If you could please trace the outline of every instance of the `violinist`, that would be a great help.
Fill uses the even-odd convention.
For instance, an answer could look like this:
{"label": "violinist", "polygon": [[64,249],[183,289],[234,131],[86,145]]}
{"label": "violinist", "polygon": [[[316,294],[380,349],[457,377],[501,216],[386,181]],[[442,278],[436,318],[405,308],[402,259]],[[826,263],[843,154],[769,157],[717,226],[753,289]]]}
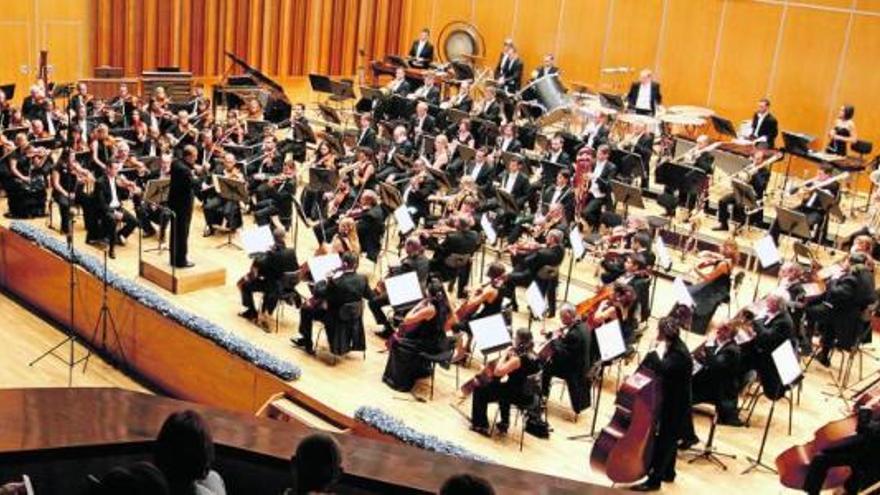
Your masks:
{"label": "violinist", "polygon": [[785,299],[781,294],[771,293],[764,298],[760,311],[754,316],[746,327],[746,334],[752,333],[754,337],[750,342],[747,335],[742,346],[742,371],[755,370],[765,395],[774,400],[783,396],[785,391],[772,357],[772,352],[783,343],[794,338],[794,324],[787,307]]}
{"label": "violinist", "polygon": [[11,179],[4,186],[8,196],[9,216],[16,218],[33,218],[45,216],[46,194],[46,184],[45,175],[48,171],[44,168],[51,152],[45,148],[39,148],[28,142],[26,138],[16,136],[16,141],[19,145],[19,149],[13,152],[8,158],[7,164]]}
{"label": "violinist", "polygon": [[46,98],[44,89],[41,84],[35,84],[31,86],[29,95],[23,99],[21,110],[24,117],[30,121],[41,120],[44,112],[43,103]]}
{"label": "violinist", "polygon": [[[210,189],[203,204],[203,211],[205,219],[205,229],[202,237],[208,237],[213,235],[216,227],[225,224],[226,228],[233,233],[242,226],[242,220],[241,207],[238,201],[234,201],[221,197],[215,186]],[[218,175],[225,178],[238,181],[244,181],[243,175],[239,169],[233,153],[225,153],[223,157],[222,172]]]}
{"label": "violinist", "polygon": [[[642,322],[647,321],[650,316],[651,310],[650,300],[651,270],[645,253],[641,252],[629,253],[624,262],[624,273],[616,279],[617,282],[628,285],[634,292],[639,311],[638,318]],[[634,317],[636,311],[632,311]]]}
{"label": "violinist", "polygon": [[289,231],[293,220],[293,200],[297,189],[296,172],[296,164],[291,153],[287,153],[284,164],[280,174],[269,179],[263,186],[262,195],[258,196],[258,201],[254,208],[254,217],[256,225],[267,225],[273,217],[277,216],[282,226]]}
{"label": "violinist", "polygon": [[516,299],[516,287],[527,287],[535,280],[545,296],[548,302],[548,313],[551,318],[555,315],[556,305],[556,289],[558,285],[558,280],[542,280],[538,278],[538,274],[545,267],[557,267],[562,263],[564,256],[564,248],[562,244],[564,234],[560,230],[552,229],[546,236],[546,246],[538,246],[533,250],[513,256],[513,265],[514,269],[504,287],[504,294],[511,300],[511,304],[514,311],[518,311],[518,305]]}
{"label": "violinist", "polygon": [[76,86],[76,92],[69,98],[67,111],[72,116],[74,116],[78,113],[78,109],[83,108],[83,111],[90,112],[94,104],[94,100],[93,95],[89,94],[87,84],[83,82],[79,82]]}
{"label": "violinist", "polygon": [[31,140],[39,140],[50,139],[53,137],[45,128],[43,120],[35,120],[31,122],[31,129],[28,137]]}
{"label": "violinist", "polygon": [[599,228],[599,224],[603,208],[611,208],[611,183],[614,179],[617,172],[617,166],[609,160],[610,156],[610,146],[602,145],[597,148],[596,161],[590,173],[586,176],[587,190],[586,205],[581,215],[590,227],[595,231]]}
{"label": "violinist", "polygon": [[866,312],[877,301],[873,271],[867,267],[868,257],[862,253],[855,253],[848,256],[843,265],[843,273],[836,278],[827,281],[825,294],[815,303],[807,307],[807,321],[811,328],[817,328],[821,335],[821,348],[816,359],[826,367],[830,366],[830,353],[832,349],[850,350],[859,344],[868,328],[869,319]]}
{"label": "violinist", "polygon": [[585,323],[590,330],[594,330],[599,327],[613,321],[618,321],[625,342],[629,343],[636,326],[637,294],[631,286],[615,282],[610,287],[610,295],[605,299],[600,300],[598,304],[586,314]]}
{"label": "violinist", "polygon": [[354,219],[350,217],[342,217],[339,221],[331,237],[329,244],[322,243],[316,254],[336,253],[340,255],[344,253],[353,253],[356,257],[360,257],[361,247],[357,232],[357,225]]}
{"label": "violinist", "polygon": [[[418,236],[413,235],[405,239],[404,246],[405,256],[401,261],[399,265],[389,268],[388,276],[395,276],[410,272],[415,272],[421,286],[425,287],[429,272],[429,260],[424,253],[424,249]],[[377,336],[387,339],[393,334],[393,328],[382,309],[390,303],[383,283],[375,289],[368,305],[376,323],[382,327],[380,331],[374,332]]]}
{"label": "violinist", "polygon": [[428,104],[434,106],[440,105],[440,90],[435,83],[436,78],[433,72],[426,72],[424,78],[424,84],[407,95],[407,99],[417,100],[422,103],[426,103],[426,109]]}
{"label": "violinist", "polygon": [[113,156],[114,150],[114,141],[109,133],[109,129],[106,124],[99,124],[95,130],[94,137],[91,144],[92,158],[92,171],[96,176],[100,176],[104,174]]}
{"label": "violinist", "polygon": [[476,149],[474,161],[466,165],[464,171],[464,175],[472,178],[480,190],[487,194],[491,190],[493,181],[495,176],[495,172],[488,160],[488,149],[482,146]]}
{"label": "violinist", "polygon": [[385,160],[381,163],[376,175],[377,181],[384,181],[390,178],[393,182],[396,176],[407,174],[406,166],[404,162],[409,161],[415,153],[414,148],[408,137],[406,126],[398,125],[393,129],[393,141],[385,156]]}
{"label": "violinist", "polygon": [[[259,256],[254,261],[250,273],[241,279],[237,284],[241,295],[241,303],[246,309],[238,315],[251,322],[256,322],[260,320],[261,315],[267,316],[272,314],[277,303],[283,274],[298,270],[299,265],[295,249],[287,248],[285,241],[286,233],[283,229],[275,228],[273,232],[274,243],[270,251]],[[260,313],[256,309],[253,296],[254,292],[261,292],[265,294]]]}
{"label": "violinist", "polygon": [[69,131],[72,135],[71,143],[70,147],[77,153],[83,153],[90,152],[90,147],[88,142],[85,138],[84,140],[82,130],[80,127],[70,127]]}
{"label": "violinist", "polygon": [[543,346],[549,346],[548,350],[542,350],[541,355],[549,355],[542,374],[542,393],[545,400],[549,395],[552,377],[559,377],[565,380],[573,410],[577,414],[589,407],[591,403],[590,391],[591,383],[588,372],[598,354],[598,349],[593,343],[592,332],[588,330],[584,322],[578,319],[575,307],[569,303],[564,303],[560,309],[560,319],[563,326],[548,336],[548,342]]}
{"label": "violinist", "polygon": [[668,316],[661,319],[658,323],[657,346],[647,354],[641,365],[655,372],[661,381],[662,387],[662,398],[651,460],[646,481],[628,489],[636,491],[659,491],[662,482],[674,482],[676,475],[675,469],[677,444],[686,432],[691,404],[691,386],[693,362],[690,352],[680,337],[681,322],[676,318]]}
{"label": "violinist", "polygon": [[451,309],[442,282],[433,277],[428,283],[426,291],[427,296],[407,313],[397,331],[388,341],[388,358],[382,379],[384,383],[393,389],[402,392],[410,392],[418,379],[430,376],[430,365],[422,356],[426,354],[435,354],[445,349],[447,342],[445,332],[446,323],[451,314]]}
{"label": "violinist", "polygon": [[[733,208],[733,216],[736,221],[742,222],[745,218],[745,212],[741,204],[737,204],[733,190],[719,199],[718,206],[718,225],[712,229],[720,232],[729,230],[728,221],[731,215],[730,209]],[[755,202],[762,202],[771,175],[771,171],[769,167],[762,167],[754,173],[750,175],[748,182],[755,192]],[[769,158],[765,147],[757,147],[755,151],[752,155],[751,160],[747,167],[758,167]],[[752,222],[760,224],[763,218],[763,209],[759,209],[759,212],[754,214]]]}
{"label": "violinist", "polygon": [[455,314],[457,322],[453,326],[453,332],[458,336],[456,344],[456,351],[452,358],[451,362],[460,362],[467,357],[473,336],[468,322],[501,313],[503,300],[501,289],[506,279],[506,270],[503,264],[497,261],[490,264],[486,273],[488,282],[474,289],[468,291],[468,296],[456,309]]}
{"label": "violinist", "polygon": [[349,211],[347,215],[356,219],[356,233],[360,243],[369,260],[376,262],[380,253],[382,240],[385,229],[385,220],[386,214],[375,191],[371,190],[362,190],[357,206]]}
{"label": "violinist", "polygon": [[[826,219],[833,204],[837,200],[840,189],[840,185],[832,175],[833,168],[830,164],[823,162],[816,177],[802,185],[799,191],[790,189],[786,194],[806,193],[800,204],[795,210],[805,215],[809,227],[814,233],[814,238],[818,241],[824,238],[827,230],[827,224]],[[774,241],[778,246],[781,232],[777,219],[770,227],[769,234],[773,237]]]}
{"label": "violinist", "polygon": [[430,178],[425,170],[424,160],[418,157],[414,163],[414,169],[416,173],[409,179],[403,188],[401,197],[402,203],[406,207],[412,218],[413,222],[417,225],[429,215],[430,206],[429,201],[435,191],[435,184]]}
{"label": "violinist", "polygon": [[[466,288],[469,282],[473,255],[480,247],[480,238],[478,233],[470,228],[471,224],[465,216],[457,214],[451,217],[452,226],[454,230],[446,235],[444,240],[438,242],[431,238],[429,246],[434,248],[434,253],[431,262],[431,272],[439,274],[441,279],[445,282],[456,280],[458,284],[457,298],[462,299],[466,298]],[[465,263],[461,265],[454,263],[454,259],[466,259]]]}
{"label": "violinist", "polygon": [[[718,326],[713,337],[711,337],[696,350],[693,355],[697,370],[692,379],[692,404],[709,403],[714,405],[719,424],[740,427],[745,425],[738,417],[739,373],[741,351],[735,339],[736,329],[733,323],[729,322]],[[700,442],[694,430],[693,413],[686,426],[679,448],[685,450]]]}
{"label": "violinist", "polygon": [[61,219],[61,232],[66,235],[70,232],[71,208],[76,202],[76,194],[77,184],[79,180],[80,167],[76,160],[75,154],[69,151],[63,152],[60,160],[52,169],[50,182],[52,191],[52,197],[58,206]]}
{"label": "violinist", "polygon": [[95,201],[101,221],[108,246],[108,254],[109,258],[115,258],[115,245],[125,246],[127,238],[138,226],[138,220],[131,212],[124,208],[122,202],[135,192],[123,186],[123,179],[120,175],[121,163],[117,161],[112,161],[106,171],[106,175],[97,179],[95,186]]}
{"label": "violinist", "polygon": [[290,339],[294,346],[302,348],[309,354],[315,354],[312,337],[312,325],[315,320],[321,321],[324,325],[331,351],[335,355],[343,355],[353,348],[364,348],[362,329],[358,330],[362,322],[362,314],[353,314],[353,307],[372,296],[366,275],[357,273],[358,257],[353,251],[341,254],[342,266],[340,272],[332,275],[325,280],[317,282],[312,291],[318,303],[312,305],[306,304],[301,308],[299,330],[300,337]]}
{"label": "violinist", "polygon": [[[607,245],[603,252],[603,258],[600,264],[603,271],[600,278],[603,284],[607,284],[617,280],[625,271],[624,262],[629,254],[641,254],[649,270],[655,265],[656,257],[651,250],[651,236],[646,230],[637,230],[627,226],[622,233],[616,231],[622,227],[615,227],[611,234],[606,236],[601,241]],[[622,247],[615,248],[611,245],[619,238]],[[633,222],[634,217],[627,218],[627,223]]]}
{"label": "violinist", "polygon": [[729,300],[730,295],[732,274],[739,256],[738,247],[735,240],[729,238],[720,246],[720,253],[702,251],[698,256],[700,260],[694,268],[699,280],[688,288],[695,303],[691,331],[700,335],[705,335],[712,319],[718,307],[721,303]]}
{"label": "violinist", "polygon": [[533,351],[533,338],[531,332],[525,328],[519,328],[515,333],[513,345],[505,351],[491,367],[491,377],[489,382],[475,388],[473,393],[471,415],[471,430],[485,436],[490,436],[487,412],[488,403],[498,402],[501,419],[496,426],[497,431],[502,435],[506,434],[510,421],[510,404],[527,404],[534,398],[529,396],[526,384],[527,378],[540,370],[540,365]]}

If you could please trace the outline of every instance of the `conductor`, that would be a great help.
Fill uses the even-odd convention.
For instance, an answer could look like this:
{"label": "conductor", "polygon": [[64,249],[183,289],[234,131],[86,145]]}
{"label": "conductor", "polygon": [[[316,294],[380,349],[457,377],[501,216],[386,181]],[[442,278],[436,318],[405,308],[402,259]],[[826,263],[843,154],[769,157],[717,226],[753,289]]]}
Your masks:
{"label": "conductor", "polygon": [[170,262],[172,266],[179,268],[188,268],[195,265],[187,259],[189,232],[193,208],[194,196],[194,187],[193,169],[196,165],[198,152],[196,146],[188,145],[184,147],[182,160],[176,160],[172,165],[170,175],[170,185],[168,197],[168,205],[174,214],[171,232],[170,253]]}

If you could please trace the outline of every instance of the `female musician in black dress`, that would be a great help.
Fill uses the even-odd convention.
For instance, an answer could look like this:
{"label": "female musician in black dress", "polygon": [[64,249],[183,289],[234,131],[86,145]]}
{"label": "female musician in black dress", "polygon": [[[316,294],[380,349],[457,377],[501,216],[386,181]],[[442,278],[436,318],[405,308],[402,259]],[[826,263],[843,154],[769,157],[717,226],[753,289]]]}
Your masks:
{"label": "female musician in black dress", "polygon": [[841,107],[833,128],[828,132],[829,141],[825,151],[832,154],[843,156],[847,155],[848,146],[857,141],[856,127],[853,120],[854,114],[854,106],[847,104]]}
{"label": "female musician in black dress", "polygon": [[691,331],[704,336],[718,307],[721,303],[729,300],[731,287],[731,277],[738,255],[738,248],[735,240],[729,239],[722,244],[720,254],[711,252],[703,252],[699,254],[702,259],[695,267],[695,271],[701,280],[688,288],[695,304],[693,309],[694,313],[691,325]]}
{"label": "female musician in black dress", "polygon": [[533,351],[533,338],[531,332],[525,328],[519,328],[516,332],[513,346],[509,348],[492,365],[481,372],[490,381],[477,385],[474,390],[472,399],[471,430],[486,436],[490,434],[487,412],[488,404],[498,401],[501,421],[495,426],[501,435],[507,432],[510,415],[510,405],[523,403],[529,400],[526,388],[526,381],[529,375],[536,373],[540,368],[537,358]]}
{"label": "female musician in black dress", "polygon": [[408,312],[396,333],[388,341],[389,355],[383,375],[383,382],[397,391],[406,392],[410,391],[417,380],[430,375],[430,364],[421,357],[421,353],[434,354],[440,352],[446,344],[445,326],[450,313],[450,307],[441,281],[433,278],[428,284],[426,297]]}

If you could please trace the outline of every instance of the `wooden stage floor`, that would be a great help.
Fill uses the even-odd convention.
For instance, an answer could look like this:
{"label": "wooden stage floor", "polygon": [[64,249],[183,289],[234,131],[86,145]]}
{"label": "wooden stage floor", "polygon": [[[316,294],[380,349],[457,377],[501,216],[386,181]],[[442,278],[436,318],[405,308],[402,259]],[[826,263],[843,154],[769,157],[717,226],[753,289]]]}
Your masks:
{"label": "wooden stage floor", "polygon": [[[518,450],[516,437],[488,439],[468,430],[468,421],[453,408],[455,371],[438,369],[433,401],[417,402],[412,395],[395,392],[380,382],[386,359],[381,340],[371,334],[374,324],[367,311],[368,347],[366,359],[356,352],[332,365],[326,353],[326,341],[320,341],[318,359],[292,347],[288,339],[296,334],[298,313],[286,307],[279,333],[269,332],[236,316],[240,309],[236,280],[249,269],[250,259],[236,247],[217,247],[225,242],[225,235],[202,238],[203,216],[197,206],[191,231],[190,246],[193,261],[209,260],[228,269],[226,286],[179,295],[171,294],[138,277],[137,242],[133,237],[128,246],[117,249],[117,259],[110,261],[111,270],[151,288],[182,307],[206,317],[280,357],[291,360],[303,368],[303,377],[291,385],[344,414],[352,415],[360,405],[376,406],[397,416],[413,428],[451,440],[506,465],[605,485],[609,482],[589,469],[590,442],[566,440],[569,436],[587,433],[594,410],[585,411],[575,423],[566,397],[560,397],[561,386],[554,386],[549,408],[550,422],[554,430],[549,441],[527,436],[523,453]],[[744,457],[756,455],[769,405],[761,400],[750,428],[718,427],[715,443],[721,451],[737,454],[726,473],[709,464],[680,462],[677,482],[669,486],[668,493],[699,492],[730,493],[754,490],[760,493],[784,493],[775,475],[760,473],[738,474],[748,464]],[[843,415],[843,401],[823,394],[834,390],[829,372],[815,364],[807,376],[800,405],[795,408],[792,436],[787,435],[787,408],[780,404],[774,419],[764,459],[771,466],[776,455],[790,445],[809,440],[816,428]],[[30,358],[55,340],[56,331],[34,330],[26,322],[35,318],[25,312],[3,312],[3,333],[21,333],[22,328],[37,339],[23,339],[29,346],[13,353],[6,347],[0,353],[12,373],[8,381],[4,375],[3,386],[34,386],[59,385],[58,369],[43,376],[45,364],[38,366],[41,375],[24,375]],[[577,302],[593,294],[586,286],[595,284],[595,265],[586,260],[577,264],[568,300]],[[137,384],[95,365],[84,377],[76,377],[76,384],[91,384],[106,372],[108,383],[134,389]],[[606,425],[613,412],[615,377],[613,373],[606,381],[597,427]],[[653,315],[664,315],[673,302],[670,281],[660,280]],[[317,246],[312,233],[301,227],[297,240],[301,260]],[[100,250],[85,245],[81,220],[76,229],[75,244],[86,252],[100,256]],[[738,297],[744,305],[752,299],[752,277],[748,277]],[[705,440],[709,422],[708,416],[696,416],[698,434]],[[864,361],[866,376],[879,368],[871,354]],[[375,279],[374,264],[364,260],[359,270]],[[651,345],[655,328],[651,327],[640,345],[643,352]],[[428,395],[428,380],[418,385],[415,393],[424,398]],[[471,370],[462,370],[462,380],[469,377],[478,370],[475,360]],[[525,325],[527,321],[524,313],[515,315],[515,326]],[[688,344],[694,348],[702,339],[689,335]],[[623,376],[632,371],[637,363],[633,362],[623,368]],[[396,261],[392,252],[383,258],[385,265]],[[46,219],[31,220],[34,225],[46,228]],[[761,294],[772,287],[768,280],[763,280]],[[144,240],[144,248],[155,247],[156,240]],[[720,319],[728,313],[724,305],[717,311]],[[547,328],[554,328],[558,321],[546,322]],[[465,403],[463,411],[469,415],[469,402]],[[8,303],[0,301],[0,311]]]}

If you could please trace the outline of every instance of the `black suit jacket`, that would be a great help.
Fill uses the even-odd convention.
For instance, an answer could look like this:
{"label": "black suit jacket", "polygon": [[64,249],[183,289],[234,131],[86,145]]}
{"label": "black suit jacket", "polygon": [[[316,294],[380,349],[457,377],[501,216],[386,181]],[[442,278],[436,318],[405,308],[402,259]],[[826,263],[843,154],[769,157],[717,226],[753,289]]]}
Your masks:
{"label": "black suit jacket", "polygon": [[360,243],[370,260],[375,260],[381,247],[381,242],[384,231],[384,224],[385,214],[380,204],[365,211],[357,221],[357,231]]}
{"label": "black suit jacket", "polygon": [[535,71],[535,76],[532,80],[537,79],[550,74],[558,74],[559,70],[557,66],[552,66],[548,68],[541,64]]}
{"label": "black suit jacket", "polygon": [[739,377],[738,372],[740,364],[741,352],[739,345],[733,341],[729,341],[719,348],[715,345],[706,347],[706,356],[701,369],[693,378],[693,403],[697,403],[709,401],[719,403],[736,404],[739,388]]}
{"label": "black suit jacket", "polygon": [[[523,172],[520,172],[515,179],[511,194],[519,207],[522,208],[522,207],[528,199],[530,192],[530,184],[528,178]],[[509,173],[505,172],[501,175],[501,179],[499,187],[503,190]]]}
{"label": "black suit jacket", "polygon": [[293,272],[298,270],[300,266],[295,249],[289,248],[276,248],[266,253],[260,260],[258,264],[258,270],[266,280],[272,283],[279,282],[282,276],[285,272]]}
{"label": "black suit jacket", "polygon": [[[429,115],[426,115],[423,122],[421,126],[421,135],[428,134],[434,134],[435,126],[435,121],[433,117]],[[410,122],[410,129],[414,136],[419,125],[419,119],[417,115],[412,115]]]}
{"label": "black suit jacket", "polygon": [[430,260],[423,254],[417,254],[417,255],[405,257],[401,262],[400,267],[395,271],[395,275],[413,271],[416,272],[419,283],[424,286],[426,284],[430,268]]}
{"label": "black suit jacket", "polygon": [[539,270],[545,266],[558,266],[562,263],[564,256],[564,249],[561,244],[554,246],[548,246],[537,250],[525,256],[523,262],[531,273],[533,277],[537,274]]}
{"label": "black suit jacket", "polygon": [[[480,171],[479,171],[475,180],[477,186],[482,189],[490,186],[494,177],[494,171],[492,166],[488,162],[484,162],[481,167]],[[472,174],[476,164],[475,162],[470,162],[465,169],[465,175],[470,175]]]}
{"label": "black suit jacket", "polygon": [[498,145],[498,149],[504,152],[515,153],[520,153],[522,146],[521,142],[518,139],[514,138],[509,142],[506,149],[502,149],[503,143],[503,139],[499,137]]}
{"label": "black suit jacket", "polygon": [[372,128],[367,128],[367,131],[358,134],[358,141],[356,142],[356,146],[369,148],[374,150],[376,149],[377,137],[376,131]]}
{"label": "black suit jacket", "polygon": [[428,90],[427,94],[419,99],[425,101],[431,105],[435,106],[439,105],[440,101],[440,89],[435,85]]}
{"label": "black suit jacket", "polygon": [[584,135],[583,139],[585,143],[595,149],[604,144],[607,144],[609,140],[609,129],[607,125],[603,125],[597,128],[596,128],[594,132]]}
{"label": "black suit jacket", "polygon": [[662,394],[663,399],[660,412],[659,425],[660,430],[668,430],[674,439],[682,434],[682,427],[691,408],[691,389],[693,362],[691,355],[687,347],[679,337],[668,343],[667,349],[662,359],[653,351],[647,354],[642,365],[654,371],[661,380]]}
{"label": "black suit jacket", "polygon": [[445,259],[449,254],[472,254],[479,248],[479,234],[473,231],[466,230],[453,232],[447,235],[445,240],[439,244],[435,252],[435,258],[441,260]]}
{"label": "black suit jacket", "polygon": [[[566,219],[570,221],[573,218],[575,205],[573,190],[569,187],[566,186],[561,192],[557,201],[562,204],[565,212]],[[556,188],[555,184],[545,188],[543,192],[542,197],[544,208],[544,213],[548,213]]]}
{"label": "black suit jacket", "polygon": [[462,98],[460,102],[455,103],[457,99],[452,100],[454,104],[452,108],[468,113],[471,111],[473,104],[473,99],[467,95]]}
{"label": "black suit jacket", "polygon": [[421,52],[418,52],[419,41],[415,40],[412,45],[408,53],[410,57],[423,59],[412,65],[422,66],[426,66],[434,61],[434,48],[430,41],[426,42]]}
{"label": "black suit jacket", "polygon": [[755,361],[754,365],[765,394],[770,398],[775,399],[784,395],[784,390],[771,354],[780,345],[787,340],[792,339],[794,327],[793,321],[788,311],[781,311],[775,317],[768,322],[761,320],[756,320],[753,324],[756,335],[754,342]]}
{"label": "black suit jacket", "polygon": [[[662,103],[662,97],[659,83],[655,81],[651,81],[651,94],[650,109],[653,115],[656,111],[656,107]],[[629,109],[635,109],[637,102],[640,83],[638,82],[633,82],[627,95],[627,101]]]}
{"label": "black suit jacket", "polygon": [[179,160],[172,163],[170,174],[170,184],[168,198],[168,206],[179,216],[185,213],[192,211],[194,194],[193,192],[194,182],[192,171],[189,166],[182,161]]}
{"label": "black suit jacket", "polygon": [[758,114],[754,113],[752,121],[752,131],[751,138],[755,139],[756,138],[764,137],[767,143],[771,148],[775,148],[775,142],[778,135],[778,120],[769,112],[761,123],[760,128],[757,128],[758,118]]}
{"label": "black suit jacket", "polygon": [[[552,160],[553,152],[548,152],[546,160],[558,165],[562,165],[567,166],[571,164],[572,161],[568,153],[564,150],[562,150],[554,163]],[[564,167],[562,168],[568,168]]]}
{"label": "black suit jacket", "polygon": [[397,88],[393,93],[394,94],[403,97],[407,96],[411,91],[411,86],[407,80],[403,80]]}
{"label": "black suit jacket", "polygon": [[499,124],[501,120],[501,113],[502,109],[500,104],[497,99],[492,101],[489,105],[484,107],[478,117],[482,119],[490,121],[496,124]]}
{"label": "black suit jacket", "polygon": [[[607,161],[604,166],[602,171],[597,180],[600,189],[605,195],[609,195],[611,192],[611,182],[615,177],[617,173],[617,166],[610,161]],[[594,164],[594,171],[596,167]]]}

